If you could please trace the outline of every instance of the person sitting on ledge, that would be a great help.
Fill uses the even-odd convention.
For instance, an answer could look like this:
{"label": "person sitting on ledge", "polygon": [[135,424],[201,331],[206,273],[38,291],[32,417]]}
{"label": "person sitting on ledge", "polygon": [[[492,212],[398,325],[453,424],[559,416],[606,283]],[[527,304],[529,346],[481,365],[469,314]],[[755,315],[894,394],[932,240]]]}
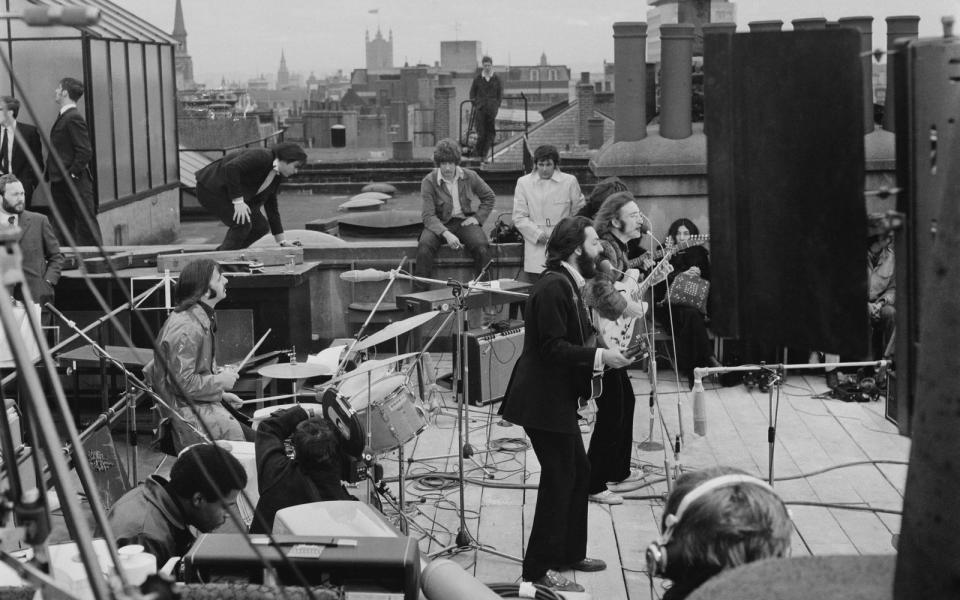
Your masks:
{"label": "person sitting on ledge", "polygon": [[[472,170],[460,167],[461,154],[456,140],[442,139],[435,147],[433,157],[436,167],[421,181],[422,213],[424,228],[419,239],[414,274],[419,277],[431,278],[434,270],[434,260],[440,247],[444,242],[457,251],[465,245],[473,259],[475,275],[479,275],[488,262],[488,238],[481,227],[489,215],[495,203],[495,194],[487,184]],[[413,282],[414,291],[426,291],[431,286],[422,282]]]}
{"label": "person sitting on ledge", "polygon": [[[275,412],[260,424],[255,439],[256,460],[260,495],[250,533],[268,533],[272,531],[277,511],[287,507],[320,501],[339,500],[357,500],[346,491],[341,482],[342,465],[339,434],[332,424],[323,417],[321,404],[300,404],[294,407]],[[292,459],[287,456],[283,442],[290,436],[295,455]]]}
{"label": "person sitting on ledge", "polygon": [[678,478],[664,508],[661,537],[647,547],[646,556],[649,577],[661,576],[672,581],[672,585],[663,596],[663,600],[682,600],[709,579],[720,572],[766,558],[782,558],[789,554],[793,526],[788,510],[776,492],[764,481],[731,467],[712,467],[705,470],[688,472]]}
{"label": "person sitting on ledge", "polygon": [[237,496],[247,483],[247,475],[241,464],[229,451],[212,444],[196,444],[182,451],[171,469],[169,482],[158,475],[153,475],[140,485],[124,494],[108,512],[108,523],[119,547],[137,543],[156,557],[158,570],[173,556],[184,556],[194,542],[191,526],[202,533],[214,531],[226,522],[228,507],[236,503]]}

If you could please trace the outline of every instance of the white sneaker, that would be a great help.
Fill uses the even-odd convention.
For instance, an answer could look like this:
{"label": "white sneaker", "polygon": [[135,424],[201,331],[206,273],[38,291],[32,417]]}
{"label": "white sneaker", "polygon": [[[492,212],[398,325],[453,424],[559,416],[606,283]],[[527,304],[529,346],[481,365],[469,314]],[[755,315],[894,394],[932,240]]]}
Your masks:
{"label": "white sneaker", "polygon": [[618,481],[612,482],[608,482],[608,484],[625,484],[640,481],[644,479],[644,473],[639,469],[632,469],[629,474],[625,479]]}
{"label": "white sneaker", "polygon": [[619,505],[624,503],[624,499],[608,489],[596,494],[591,494],[587,497],[589,501],[603,504],[614,505]]}

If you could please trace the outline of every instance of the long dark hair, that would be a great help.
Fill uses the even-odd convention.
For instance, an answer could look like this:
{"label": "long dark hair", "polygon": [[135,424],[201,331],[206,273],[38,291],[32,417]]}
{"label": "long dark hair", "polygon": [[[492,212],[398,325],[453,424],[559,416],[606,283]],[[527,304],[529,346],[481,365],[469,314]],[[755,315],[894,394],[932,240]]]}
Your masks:
{"label": "long dark hair", "polygon": [[219,271],[219,266],[214,260],[207,258],[201,258],[190,262],[182,269],[176,289],[176,297],[177,305],[174,312],[181,312],[190,308],[201,300],[208,291],[211,278],[215,272]]}
{"label": "long dark hair", "polygon": [[585,240],[585,228],[594,226],[592,221],[586,217],[578,216],[570,216],[562,219],[554,229],[547,243],[547,250],[546,267],[552,269],[558,269],[561,265]]}
{"label": "long dark hair", "polygon": [[627,203],[636,201],[631,192],[626,191],[613,193],[605,199],[597,212],[593,222],[598,235],[602,235],[607,232],[613,229],[612,220],[620,218],[620,211]]}
{"label": "long dark hair", "polygon": [[680,226],[685,226],[690,234],[691,235],[699,235],[699,229],[689,218],[679,218],[670,225],[667,234],[669,238],[676,242],[676,235]]}

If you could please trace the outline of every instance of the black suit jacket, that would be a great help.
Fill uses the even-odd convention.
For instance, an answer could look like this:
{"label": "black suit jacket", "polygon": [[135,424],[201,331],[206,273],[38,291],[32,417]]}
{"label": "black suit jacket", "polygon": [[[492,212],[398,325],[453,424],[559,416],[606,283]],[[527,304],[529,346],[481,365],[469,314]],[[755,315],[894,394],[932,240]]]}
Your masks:
{"label": "black suit jacket", "polygon": [[[43,169],[42,147],[39,133],[36,127],[27,123],[17,122],[11,157],[11,172],[22,182],[26,193],[26,201],[29,206],[31,196],[39,181],[39,177],[29,162],[28,155],[32,154],[36,159],[38,168]],[[27,148],[24,152],[23,143]]]}
{"label": "black suit jacket", "polygon": [[52,153],[57,152],[63,162],[68,173],[75,178],[80,178],[84,172],[89,172],[89,164],[92,158],[92,149],[87,124],[77,108],[73,107],[57,117],[50,133],[51,152],[48,154],[45,172],[48,180],[53,183],[64,181],[66,177],[57,167]]}
{"label": "black suit jacket", "polygon": [[196,175],[198,200],[209,210],[219,215],[232,215],[232,200],[241,196],[253,211],[263,204],[271,232],[275,235],[283,232],[277,201],[277,193],[282,177],[278,174],[264,191],[258,194],[257,191],[273,168],[274,155],[271,150],[264,148],[252,148],[231,153],[197,171]]}
{"label": "black suit jacket", "polygon": [[563,433],[579,434],[577,422],[578,398],[589,393],[596,347],[585,344],[591,338],[592,326],[578,289],[569,273],[562,266],[560,270],[547,270],[535,284],[525,306],[525,334],[523,351],[514,368],[503,405],[503,417],[509,421],[525,427]]}
{"label": "black suit jacket", "polygon": [[36,302],[42,303],[53,299],[53,287],[59,280],[64,259],[55,233],[47,217],[41,214],[24,210],[19,217],[19,226],[22,231],[20,242],[21,252],[23,256],[22,269],[31,295]]}

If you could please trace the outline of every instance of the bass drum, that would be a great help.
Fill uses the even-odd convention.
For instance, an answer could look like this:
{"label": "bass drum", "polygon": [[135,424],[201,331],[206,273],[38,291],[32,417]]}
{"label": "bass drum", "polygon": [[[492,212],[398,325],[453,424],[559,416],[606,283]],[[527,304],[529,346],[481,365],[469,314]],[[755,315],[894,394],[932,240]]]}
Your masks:
{"label": "bass drum", "polygon": [[382,453],[390,451],[411,440],[424,430],[427,424],[425,414],[416,397],[408,387],[406,375],[397,373],[385,377],[353,393],[347,403],[355,413],[362,430],[368,434],[371,450],[375,453]]}

